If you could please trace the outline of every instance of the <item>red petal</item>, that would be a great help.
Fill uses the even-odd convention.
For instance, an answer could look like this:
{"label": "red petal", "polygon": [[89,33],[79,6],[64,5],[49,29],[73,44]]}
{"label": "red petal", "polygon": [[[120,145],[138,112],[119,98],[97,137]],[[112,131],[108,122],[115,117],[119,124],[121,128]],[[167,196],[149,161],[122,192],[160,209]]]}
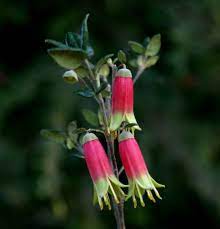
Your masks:
{"label": "red petal", "polygon": [[134,178],[147,173],[147,167],[146,165],[140,149],[135,139],[134,138],[131,138],[124,140],[119,143],[119,150],[122,163],[125,169],[126,175],[127,173],[128,178]]}
{"label": "red petal", "polygon": [[129,112],[133,112],[133,83],[132,78],[117,76],[116,76],[114,80],[112,94],[112,111],[113,113],[118,112],[122,112],[124,113]]}
{"label": "red petal", "polygon": [[104,150],[104,149],[99,141],[100,140],[91,140],[93,141],[89,141],[84,144],[83,147],[86,163],[93,181],[95,182],[97,180],[101,178],[104,178],[108,176],[113,174],[113,172],[107,156]]}

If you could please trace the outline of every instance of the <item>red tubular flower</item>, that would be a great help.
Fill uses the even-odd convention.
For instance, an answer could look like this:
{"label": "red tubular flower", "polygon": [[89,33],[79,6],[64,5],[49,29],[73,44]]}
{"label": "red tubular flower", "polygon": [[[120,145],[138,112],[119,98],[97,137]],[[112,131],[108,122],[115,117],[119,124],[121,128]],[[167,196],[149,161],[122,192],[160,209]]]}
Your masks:
{"label": "red tubular flower", "polygon": [[[123,121],[127,121],[129,123],[135,123],[137,124],[133,111],[133,84],[132,75],[129,69],[123,68],[118,71],[114,79],[112,93],[112,113],[110,125],[110,130],[113,131],[118,129]],[[137,125],[133,128],[141,130],[139,126]]]}
{"label": "red tubular flower", "polygon": [[102,211],[103,207],[103,198],[104,202],[110,211],[111,207],[110,202],[108,194],[112,194],[116,203],[120,203],[119,202],[118,196],[124,196],[124,192],[122,191],[121,187],[128,187],[119,182],[119,181],[114,174],[113,171],[103,147],[98,139],[95,134],[91,133],[87,133],[83,139],[83,149],[86,162],[90,175],[93,181],[94,187],[94,197],[93,199],[94,205],[97,201]]}
{"label": "red tubular flower", "polygon": [[160,200],[161,198],[156,188],[165,187],[165,186],[158,183],[151,177],[149,173],[140,149],[134,137],[130,132],[124,131],[119,135],[119,151],[121,160],[128,178],[129,184],[129,190],[128,194],[127,199],[131,197],[132,197],[134,204],[135,209],[137,205],[136,196],[139,198],[142,206],[146,206],[143,200],[143,195],[146,191],[149,198],[151,201],[156,202],[151,191],[152,189]]}

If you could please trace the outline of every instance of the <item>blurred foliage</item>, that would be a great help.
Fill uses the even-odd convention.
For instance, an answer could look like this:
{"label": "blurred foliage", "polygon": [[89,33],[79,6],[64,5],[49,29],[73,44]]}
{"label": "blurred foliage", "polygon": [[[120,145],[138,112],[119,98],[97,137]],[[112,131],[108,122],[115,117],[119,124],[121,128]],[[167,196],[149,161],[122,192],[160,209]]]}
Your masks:
{"label": "blurred foliage", "polygon": [[220,0],[164,1],[160,0],[150,1],[131,1],[107,0],[97,3],[88,0],[74,1],[49,1],[1,0],[0,26],[1,40],[0,71],[0,186],[0,228],[35,228],[50,229],[63,228],[67,229],[74,228],[114,228],[112,212],[107,211],[101,212],[92,205],[92,185],[83,160],[73,157],[73,153],[62,148],[58,145],[44,141],[39,134],[41,128],[46,127],[63,130],[70,121],[77,119],[79,126],[89,126],[80,112],[85,107],[94,108],[95,103],[73,94],[73,86],[64,83],[62,77],[64,72],[47,56],[44,41],[48,36],[61,40],[65,32],[79,30],[79,24],[86,13],[90,12],[90,38],[98,56],[114,53],[121,49],[126,50],[128,41],[142,41],[144,37],[159,33],[161,34],[162,44],[159,63],[146,72],[135,85],[135,110],[140,126],[144,127],[144,132],[136,133],[148,163],[150,172],[154,178],[165,184],[167,188],[161,194],[164,199],[155,205],[148,202],[146,208],[133,209],[131,203],[127,204],[125,209],[127,228],[176,228],[192,224],[217,228],[220,223],[220,185],[219,181],[220,169],[220,105],[220,80],[219,76],[220,70],[219,60],[220,56]]}

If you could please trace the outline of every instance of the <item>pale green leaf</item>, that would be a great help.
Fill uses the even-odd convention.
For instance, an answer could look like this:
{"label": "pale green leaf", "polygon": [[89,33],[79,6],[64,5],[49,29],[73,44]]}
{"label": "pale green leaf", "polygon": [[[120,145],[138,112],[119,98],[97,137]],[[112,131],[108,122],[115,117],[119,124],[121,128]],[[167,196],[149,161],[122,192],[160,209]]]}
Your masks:
{"label": "pale green leaf", "polygon": [[126,58],[127,60],[126,55],[122,50],[119,50],[118,55],[117,54],[118,60],[122,63],[126,63]]}
{"label": "pale green leaf", "polygon": [[79,67],[82,63],[86,57],[86,53],[82,50],[81,49],[67,48],[51,48],[53,49],[48,49],[48,52],[51,57],[62,67],[69,69],[74,69]]}
{"label": "pale green leaf", "polygon": [[161,35],[159,34],[155,35],[151,38],[151,39],[148,45],[147,46],[145,54],[145,56],[153,56],[157,54],[158,54],[159,51],[161,46]]}
{"label": "pale green leaf", "polygon": [[146,69],[147,68],[148,68],[156,64],[159,59],[159,56],[152,56],[154,57],[149,57],[145,63],[144,65]]}
{"label": "pale green leaf", "polygon": [[142,54],[144,52],[144,48],[143,45],[137,42],[133,41],[129,41],[128,43],[132,50],[133,51],[138,54]]}
{"label": "pale green leaf", "polygon": [[83,109],[82,112],[83,115],[86,121],[90,124],[94,126],[98,126],[98,119],[97,114],[96,114],[92,111],[87,109]]}

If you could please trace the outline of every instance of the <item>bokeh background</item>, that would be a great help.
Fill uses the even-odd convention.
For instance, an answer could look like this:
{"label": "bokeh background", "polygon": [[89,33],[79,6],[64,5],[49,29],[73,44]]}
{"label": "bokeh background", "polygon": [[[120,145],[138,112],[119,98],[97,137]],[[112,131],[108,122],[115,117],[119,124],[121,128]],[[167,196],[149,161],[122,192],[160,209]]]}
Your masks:
{"label": "bokeh background", "polygon": [[220,224],[220,105],[220,1],[216,0],[172,0],[138,1],[128,0],[124,1],[114,0],[95,1],[83,0],[77,1],[1,0],[0,5],[0,37],[1,41],[0,70],[0,229],[23,229],[27,228],[38,229],[106,229],[115,228],[112,212],[106,211],[100,212],[98,208],[92,206],[92,185],[84,161],[73,157],[72,153],[53,143],[45,141],[39,134],[41,128],[64,129],[70,121],[77,119],[79,126],[88,126],[81,114],[82,107],[96,108],[95,103],[74,95],[72,87],[65,84],[62,80],[63,69],[56,65],[46,53],[44,38],[62,39],[66,32],[79,30],[80,24],[86,13],[90,12],[89,27],[91,40],[96,52],[96,58],[109,53],[117,53],[117,49],[126,49],[128,40],[142,41],[145,37],[160,33],[162,37],[162,47],[158,64],[147,71],[135,85],[135,112],[143,131],[137,135],[151,174],[158,181],[166,185],[166,189],[160,191],[164,200],[154,204],[147,200],[146,208],[133,209],[131,202],[127,203],[125,209],[127,228],[175,228],[196,226],[200,227],[219,228]]}

